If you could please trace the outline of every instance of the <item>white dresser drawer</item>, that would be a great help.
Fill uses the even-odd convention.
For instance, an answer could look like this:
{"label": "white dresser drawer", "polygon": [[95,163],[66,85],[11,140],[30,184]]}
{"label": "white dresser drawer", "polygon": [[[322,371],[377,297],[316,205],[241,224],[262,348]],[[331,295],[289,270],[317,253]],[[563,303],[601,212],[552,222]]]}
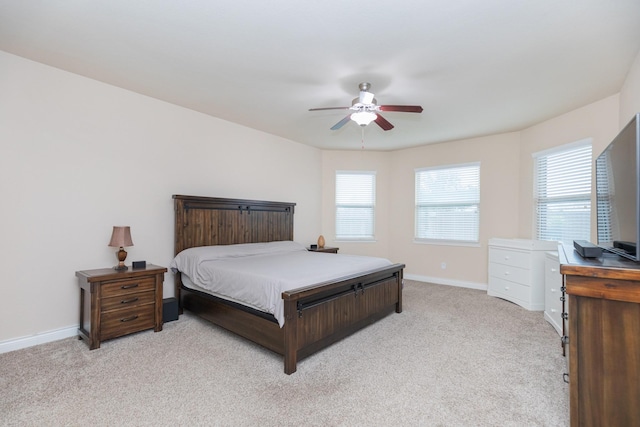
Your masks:
{"label": "white dresser drawer", "polygon": [[557,257],[557,253],[547,253],[545,261],[545,304],[544,317],[554,328],[561,337],[562,335],[562,328],[563,318],[562,320],[563,305],[562,301],[563,293],[561,289],[562,285],[562,277],[559,271],[559,262]]}
{"label": "white dresser drawer", "polygon": [[502,298],[526,307],[531,299],[531,291],[530,287],[526,286],[510,281],[494,277],[490,282],[488,293],[491,296]]}
{"label": "white dresser drawer", "polygon": [[549,309],[549,310],[554,312],[561,313],[562,311],[562,300],[561,302],[562,293],[559,288],[555,287],[548,287],[546,290],[545,297],[546,305]]}
{"label": "white dresser drawer", "polygon": [[562,309],[556,307],[552,308],[545,306],[544,317],[553,327],[560,336],[562,336]]}
{"label": "white dresser drawer", "polygon": [[521,268],[514,266],[507,265],[495,263],[489,263],[489,276],[493,278],[503,279],[508,281],[513,282],[526,286],[530,286],[531,275],[528,269]]}
{"label": "white dresser drawer", "polygon": [[489,248],[489,264],[495,263],[517,267],[529,270],[531,262],[531,257],[529,252],[523,252],[512,250],[497,248]]}

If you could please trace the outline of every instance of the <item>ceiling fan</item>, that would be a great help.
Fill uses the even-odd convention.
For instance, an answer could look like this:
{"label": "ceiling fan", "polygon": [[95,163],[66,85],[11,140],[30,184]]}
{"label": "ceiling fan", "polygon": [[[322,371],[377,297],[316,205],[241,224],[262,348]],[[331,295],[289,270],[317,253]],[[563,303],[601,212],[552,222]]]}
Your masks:
{"label": "ceiling fan", "polygon": [[366,126],[373,121],[381,127],[385,131],[391,130],[395,127],[378,113],[384,111],[404,112],[421,113],[424,109],[420,106],[396,105],[378,105],[373,93],[369,92],[372,84],[365,82],[359,84],[360,93],[358,98],[353,98],[351,107],[335,107],[315,108],[309,109],[309,111],[332,110],[352,110],[353,112],[348,115],[333,126],[330,130],[335,130],[339,129],[346,124],[349,120],[353,120],[361,126]]}

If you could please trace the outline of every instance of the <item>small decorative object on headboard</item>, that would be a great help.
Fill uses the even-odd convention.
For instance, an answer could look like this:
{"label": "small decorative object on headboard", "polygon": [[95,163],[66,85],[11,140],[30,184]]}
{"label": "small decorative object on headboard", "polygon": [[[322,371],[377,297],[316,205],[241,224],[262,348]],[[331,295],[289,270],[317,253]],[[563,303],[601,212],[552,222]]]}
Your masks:
{"label": "small decorative object on headboard", "polygon": [[123,247],[133,246],[129,226],[114,226],[110,242],[108,246],[113,247],[119,247],[119,251],[115,253],[120,263],[113,269],[120,270],[126,270],[129,268],[124,264],[127,254]]}
{"label": "small decorative object on headboard", "polygon": [[317,242],[318,248],[324,248],[325,244],[325,240],[323,236],[324,235],[320,235]]}

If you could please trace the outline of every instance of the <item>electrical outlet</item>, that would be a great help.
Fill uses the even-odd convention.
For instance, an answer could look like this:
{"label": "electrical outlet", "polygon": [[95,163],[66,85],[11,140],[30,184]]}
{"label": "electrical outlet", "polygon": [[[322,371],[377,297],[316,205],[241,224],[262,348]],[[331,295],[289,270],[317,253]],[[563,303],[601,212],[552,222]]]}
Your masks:
{"label": "electrical outlet", "polygon": [[447,267],[447,266],[446,262],[441,262],[441,269],[446,269]]}

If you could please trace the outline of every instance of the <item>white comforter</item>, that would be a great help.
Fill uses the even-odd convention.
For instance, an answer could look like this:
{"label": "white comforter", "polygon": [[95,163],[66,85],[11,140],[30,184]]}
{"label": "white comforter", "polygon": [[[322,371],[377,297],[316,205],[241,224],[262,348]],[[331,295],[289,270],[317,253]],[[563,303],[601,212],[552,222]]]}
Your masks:
{"label": "white comforter", "polygon": [[190,248],[177,255],[170,266],[173,271],[179,271],[185,275],[199,288],[250,306],[274,315],[281,327],[284,325],[284,304],[281,296],[282,292],[392,265],[389,260],[382,258],[352,255],[308,252],[301,244],[293,242],[272,242],[264,243]]}

